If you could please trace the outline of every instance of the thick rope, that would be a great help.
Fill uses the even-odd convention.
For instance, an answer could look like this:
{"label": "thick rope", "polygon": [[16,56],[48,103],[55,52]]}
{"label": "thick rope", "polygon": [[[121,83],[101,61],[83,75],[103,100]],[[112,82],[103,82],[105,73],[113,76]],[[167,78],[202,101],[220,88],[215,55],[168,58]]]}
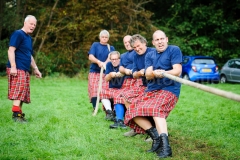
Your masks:
{"label": "thick rope", "polygon": [[220,96],[233,100],[240,102],[240,95],[230,92],[229,92],[215,88],[204,85],[198,83],[183,79],[179,77],[171,75],[167,73],[162,73],[163,76],[178,82],[192,87],[197,88],[210,93]]}
{"label": "thick rope", "polygon": [[102,89],[102,82],[103,72],[104,68],[102,67],[101,66],[100,77],[99,84],[97,94],[97,99],[95,109],[93,113],[93,117],[94,116],[97,114],[99,106],[100,97],[100,93]]}

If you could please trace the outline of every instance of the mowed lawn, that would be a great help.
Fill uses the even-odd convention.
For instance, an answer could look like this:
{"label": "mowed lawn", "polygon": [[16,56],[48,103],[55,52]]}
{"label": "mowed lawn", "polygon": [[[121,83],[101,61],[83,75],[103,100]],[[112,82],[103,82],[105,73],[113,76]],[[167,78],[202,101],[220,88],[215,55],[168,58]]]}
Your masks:
{"label": "mowed lawn", "polygon": [[[7,81],[6,77],[1,77],[0,83],[0,159],[5,160],[98,160],[154,160],[158,159],[154,153],[145,152],[151,147],[151,143],[143,141],[147,135],[138,135],[134,137],[124,137],[122,134],[129,130],[113,129],[109,129],[109,125],[113,123],[105,120],[105,115],[100,105],[98,114],[92,117],[92,107],[88,100],[87,85],[87,80],[81,80],[77,78],[68,78],[64,77],[54,78],[48,77],[41,79],[37,79],[31,76],[31,98],[32,102],[23,106],[23,110],[29,123],[22,124],[11,121],[11,108],[12,102],[7,99]],[[167,159],[186,160],[218,159],[235,160],[240,159],[240,103],[232,100],[221,97],[184,85],[182,86],[181,95],[176,107],[167,118],[170,137],[170,142],[173,152],[173,157]],[[240,84],[205,84],[209,86],[240,94]]]}

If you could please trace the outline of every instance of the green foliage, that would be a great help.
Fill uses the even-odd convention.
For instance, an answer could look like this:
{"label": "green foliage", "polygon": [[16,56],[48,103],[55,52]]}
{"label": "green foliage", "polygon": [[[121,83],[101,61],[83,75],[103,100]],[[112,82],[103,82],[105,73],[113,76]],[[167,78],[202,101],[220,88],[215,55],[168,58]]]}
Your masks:
{"label": "green foliage", "polygon": [[2,40],[4,41],[0,41],[0,76],[7,74],[5,73],[6,71],[6,66],[8,59],[8,42],[9,40],[7,39]]}
{"label": "green foliage", "polygon": [[[234,53],[237,53],[240,48],[238,44],[239,42],[239,30],[240,24],[238,19],[234,19],[229,13],[230,11],[235,17],[235,11],[240,9],[240,5],[233,6],[234,2],[230,4],[228,1],[213,1],[204,3],[199,1],[193,1],[191,0],[187,1],[179,1],[173,4],[168,8],[168,12],[161,12],[162,14],[161,22],[165,21],[166,26],[169,28],[170,42],[174,44],[179,45],[185,55],[206,55],[215,57],[219,61],[223,63],[226,59],[239,57]],[[171,16],[164,15],[166,13]],[[160,23],[160,28],[162,26]],[[230,16],[231,18],[227,17]]]}
{"label": "green foliage", "polygon": [[[92,43],[99,40],[98,35],[102,29],[107,29],[110,33],[110,39],[109,43],[122,53],[126,50],[121,41],[126,34],[142,34],[150,42],[152,38],[152,33],[157,29],[164,30],[169,38],[169,44],[174,44],[179,46],[185,55],[204,55],[213,56],[219,63],[223,64],[227,59],[239,57],[240,22],[238,13],[240,9],[238,0],[229,1],[225,0],[221,1],[215,0],[208,2],[197,0],[143,0],[139,1],[133,0],[111,0],[107,1],[103,0],[94,1],[82,0],[61,0],[49,1],[45,0],[40,3],[34,0],[19,0],[17,1],[3,0],[0,6],[0,36],[1,40],[8,39],[13,31],[21,27],[25,16],[29,14],[35,15],[38,21],[36,31],[32,34],[34,41],[34,49],[36,62],[45,63],[50,66],[44,71],[44,76],[56,72],[61,72],[73,76],[77,71],[89,68],[88,52]],[[151,42],[147,45],[151,46]]]}
{"label": "green foliage", "polygon": [[43,76],[47,76],[54,72],[54,70],[56,66],[56,64],[51,61],[54,59],[49,58],[51,57],[46,56],[46,54],[42,52],[39,52],[37,53],[39,58],[38,59],[38,64],[37,62],[38,67],[41,72]]}

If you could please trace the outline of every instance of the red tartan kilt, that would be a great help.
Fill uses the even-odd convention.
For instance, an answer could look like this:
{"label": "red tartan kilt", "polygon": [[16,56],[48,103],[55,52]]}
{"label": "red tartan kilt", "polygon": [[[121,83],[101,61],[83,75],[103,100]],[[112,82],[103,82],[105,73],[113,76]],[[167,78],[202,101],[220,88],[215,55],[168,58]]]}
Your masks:
{"label": "red tartan kilt", "polygon": [[138,96],[143,95],[146,88],[145,86],[141,86],[137,87],[134,87],[129,90],[128,90],[124,92],[122,92],[120,96],[124,98],[128,103],[132,103],[133,99],[137,98]]}
{"label": "red tartan kilt", "polygon": [[17,74],[16,76],[10,75],[10,68],[7,68],[6,70],[8,77],[8,99],[13,100],[19,100],[25,103],[30,103],[30,76],[29,72],[17,69]]}
{"label": "red tartan kilt", "polygon": [[129,78],[125,79],[122,86],[120,90],[121,90],[119,95],[115,97],[114,98],[114,104],[124,104],[124,97],[122,97],[122,93],[123,95],[124,93],[130,91],[128,90],[132,90],[132,88],[134,88],[138,87],[142,85],[142,80],[140,79]]}
{"label": "red tartan kilt", "polygon": [[[89,73],[88,78],[88,92],[89,100],[91,103],[91,98],[93,97],[97,97],[98,87],[99,87],[100,73]],[[108,82],[106,82],[104,78],[105,78],[105,74],[103,74],[102,81],[102,89],[105,88],[107,88],[108,84]]]}
{"label": "red tartan kilt", "polygon": [[145,133],[145,130],[144,130],[140,127],[132,120],[133,118],[138,116],[143,117],[154,117],[167,118],[169,114],[175,106],[178,100],[178,98],[172,93],[168,91],[162,90],[157,90],[149,92],[144,92],[143,96],[139,96],[135,99],[134,99],[129,107],[126,112],[125,117],[124,123],[135,130],[138,133]]}
{"label": "red tartan kilt", "polygon": [[118,96],[120,94],[121,90],[116,88],[105,88],[101,91],[100,95],[100,99],[113,99],[113,98]]}
{"label": "red tartan kilt", "polygon": [[126,78],[123,83],[121,89],[128,89],[134,86],[138,86],[142,85],[142,80],[141,79],[127,78]]}

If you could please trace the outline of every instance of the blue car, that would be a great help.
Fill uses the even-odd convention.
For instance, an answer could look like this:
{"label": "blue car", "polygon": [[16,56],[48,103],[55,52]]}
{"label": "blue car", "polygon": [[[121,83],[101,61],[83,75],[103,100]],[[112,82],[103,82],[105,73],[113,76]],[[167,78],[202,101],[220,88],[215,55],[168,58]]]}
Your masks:
{"label": "blue car", "polygon": [[182,72],[182,76],[184,80],[185,79],[196,82],[202,82],[219,83],[220,77],[218,69],[218,67],[213,57],[205,56],[183,56]]}

